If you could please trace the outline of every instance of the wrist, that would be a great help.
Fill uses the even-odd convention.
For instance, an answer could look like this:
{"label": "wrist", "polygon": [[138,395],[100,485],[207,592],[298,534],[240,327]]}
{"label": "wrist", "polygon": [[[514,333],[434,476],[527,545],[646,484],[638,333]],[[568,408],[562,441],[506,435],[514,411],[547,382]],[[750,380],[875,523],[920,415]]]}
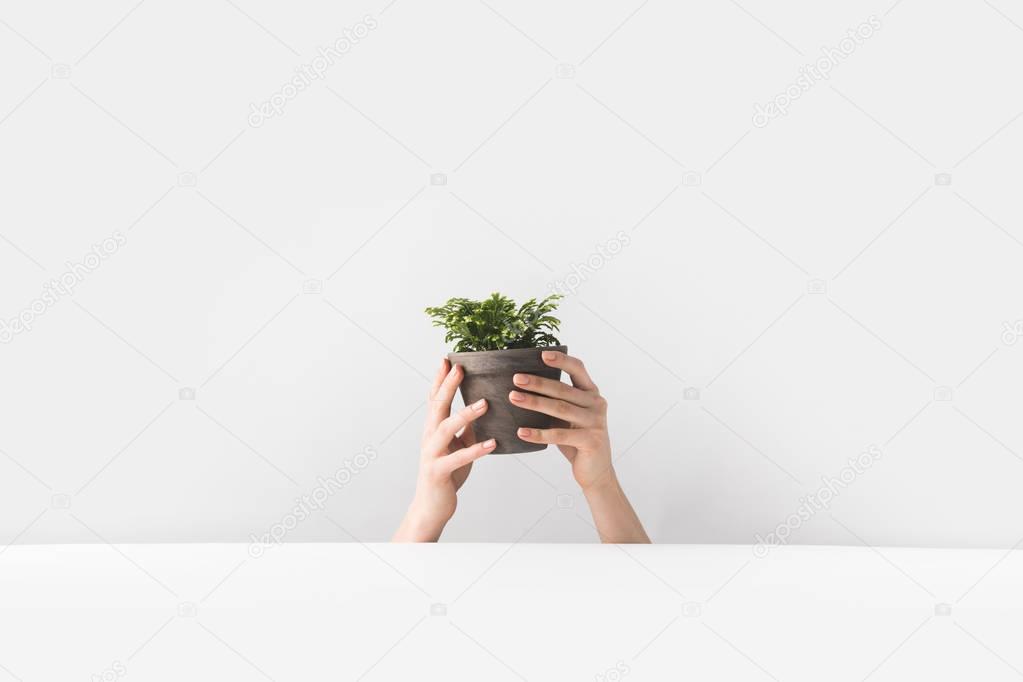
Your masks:
{"label": "wrist", "polygon": [[592,481],[585,485],[581,485],[582,491],[587,498],[602,496],[620,490],[619,482],[615,471],[613,467],[609,467],[608,469]]}

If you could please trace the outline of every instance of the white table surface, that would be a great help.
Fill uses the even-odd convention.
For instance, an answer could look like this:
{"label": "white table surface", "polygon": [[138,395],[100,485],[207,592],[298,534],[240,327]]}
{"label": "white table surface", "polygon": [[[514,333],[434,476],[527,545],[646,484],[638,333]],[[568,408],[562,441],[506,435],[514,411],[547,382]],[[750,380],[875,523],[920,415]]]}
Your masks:
{"label": "white table surface", "polygon": [[292,544],[271,547],[254,559],[246,545],[99,545],[11,546],[0,552],[0,679],[45,680],[455,680],[708,680],[897,680],[920,679],[1020,680],[1023,673],[1023,551],[775,547],[763,558],[739,546],[460,545]]}

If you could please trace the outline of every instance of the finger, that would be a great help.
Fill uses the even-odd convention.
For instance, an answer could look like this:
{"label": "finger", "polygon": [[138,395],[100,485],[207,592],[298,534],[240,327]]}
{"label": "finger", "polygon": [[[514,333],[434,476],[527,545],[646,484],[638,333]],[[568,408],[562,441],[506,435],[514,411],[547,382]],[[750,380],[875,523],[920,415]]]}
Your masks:
{"label": "finger", "polygon": [[453,365],[447,373],[437,390],[430,398],[430,408],[427,423],[429,427],[434,427],[450,415],[451,405],[456,390],[462,380],[462,369],[460,365]]}
{"label": "finger", "polygon": [[434,432],[432,439],[434,445],[438,447],[446,446],[455,436],[458,432],[487,411],[488,406],[485,399],[481,399],[470,405],[465,407],[440,422]]}
{"label": "finger", "polygon": [[560,368],[570,375],[573,386],[585,391],[597,392],[597,387],[591,378],[582,362],[578,359],[558,351],[543,351],[541,355],[544,363],[552,367]]}
{"label": "finger", "polygon": [[432,399],[436,393],[450,369],[448,359],[445,357],[437,371],[434,378],[429,392],[428,397]]}
{"label": "finger", "polygon": [[510,391],[509,400],[516,406],[545,414],[561,419],[571,424],[586,425],[595,425],[596,417],[588,410],[561,400],[514,391]]}
{"label": "finger", "polygon": [[559,399],[583,407],[590,407],[595,405],[598,397],[595,393],[584,391],[558,380],[549,379],[529,374],[515,374],[512,379],[515,385],[536,393]]}
{"label": "finger", "polygon": [[476,443],[476,437],[475,437],[473,425],[471,423],[466,426],[462,433],[459,435],[459,439],[464,447],[472,445]]}
{"label": "finger", "polygon": [[548,429],[518,428],[517,433],[519,438],[527,442],[542,443],[583,447],[590,444],[591,437],[586,429],[576,429],[556,428]]}
{"label": "finger", "polygon": [[496,446],[496,442],[493,438],[489,440],[464,448],[442,458],[439,464],[443,471],[450,473],[466,465],[471,463],[492,451]]}

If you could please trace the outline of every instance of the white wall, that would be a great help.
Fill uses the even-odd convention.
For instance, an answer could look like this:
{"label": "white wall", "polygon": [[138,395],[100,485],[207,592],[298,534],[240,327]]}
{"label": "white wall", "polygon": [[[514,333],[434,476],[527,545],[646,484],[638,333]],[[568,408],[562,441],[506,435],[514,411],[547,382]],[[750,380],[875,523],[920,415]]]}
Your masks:
{"label": "white wall", "polygon": [[[611,404],[611,430],[621,479],[657,542],[748,542],[769,532],[856,456],[874,446],[881,455],[821,511],[794,522],[790,542],[1009,547],[1023,536],[1023,346],[1002,325],[1023,319],[1023,210],[1021,186],[1023,11],[1007,2],[671,3],[356,2],[125,2],[4,4],[0,12],[0,318],[12,320],[107,236],[125,237],[97,267],[0,348],[0,543],[244,540],[283,519],[296,499],[368,446],[377,456],[288,540],[387,539],[413,493],[425,383],[446,349],[421,309],[455,295],[542,295],[623,232],[629,243],[579,282],[563,305],[564,340],[588,365]],[[564,460],[552,451],[484,461],[472,472],[447,540],[591,541],[595,537]],[[258,127],[250,126],[250,104],[267,99],[365,14],[375,26],[338,64]],[[873,14],[876,27],[821,81],[809,82],[782,117],[753,122],[754,104],[769,102]],[[324,280],[323,293],[302,293],[305,280]]]}

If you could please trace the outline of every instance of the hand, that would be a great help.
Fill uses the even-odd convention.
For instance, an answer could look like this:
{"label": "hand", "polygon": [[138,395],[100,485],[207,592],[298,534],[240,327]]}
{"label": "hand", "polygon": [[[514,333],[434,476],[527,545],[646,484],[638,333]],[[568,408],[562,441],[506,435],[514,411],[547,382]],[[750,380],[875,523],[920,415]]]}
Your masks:
{"label": "hand", "polygon": [[510,392],[509,399],[518,406],[552,416],[556,419],[556,427],[549,429],[518,429],[520,439],[531,442],[556,444],[571,464],[575,480],[581,487],[590,509],[601,542],[624,543],[650,543],[649,539],[638,516],[621,488],[612,464],[610,441],[607,426],[607,401],[603,398],[580,360],[556,351],[542,351],[542,359],[546,365],[564,370],[571,379],[573,385],[529,374],[517,374],[512,378],[515,385],[538,395],[516,391]]}
{"label": "hand", "polygon": [[451,415],[451,406],[455,393],[465,374],[461,366],[453,366],[445,359],[438,371],[428,397],[428,412],[421,444],[419,472],[414,500],[393,540],[415,542],[436,541],[455,511],[457,503],[456,492],[466,480],[473,462],[493,450],[497,446],[493,438],[476,444],[471,423],[487,412],[488,405],[484,399]]}
{"label": "hand", "polygon": [[575,479],[584,491],[603,483],[610,483],[614,476],[607,422],[607,400],[603,399],[580,359],[555,351],[543,351],[541,355],[546,365],[564,370],[571,377],[572,384],[528,374],[517,374],[512,378],[515,385],[538,395],[514,391],[509,396],[511,402],[520,407],[552,416],[556,419],[556,429],[518,429],[518,436],[527,442],[556,444],[571,464]]}

